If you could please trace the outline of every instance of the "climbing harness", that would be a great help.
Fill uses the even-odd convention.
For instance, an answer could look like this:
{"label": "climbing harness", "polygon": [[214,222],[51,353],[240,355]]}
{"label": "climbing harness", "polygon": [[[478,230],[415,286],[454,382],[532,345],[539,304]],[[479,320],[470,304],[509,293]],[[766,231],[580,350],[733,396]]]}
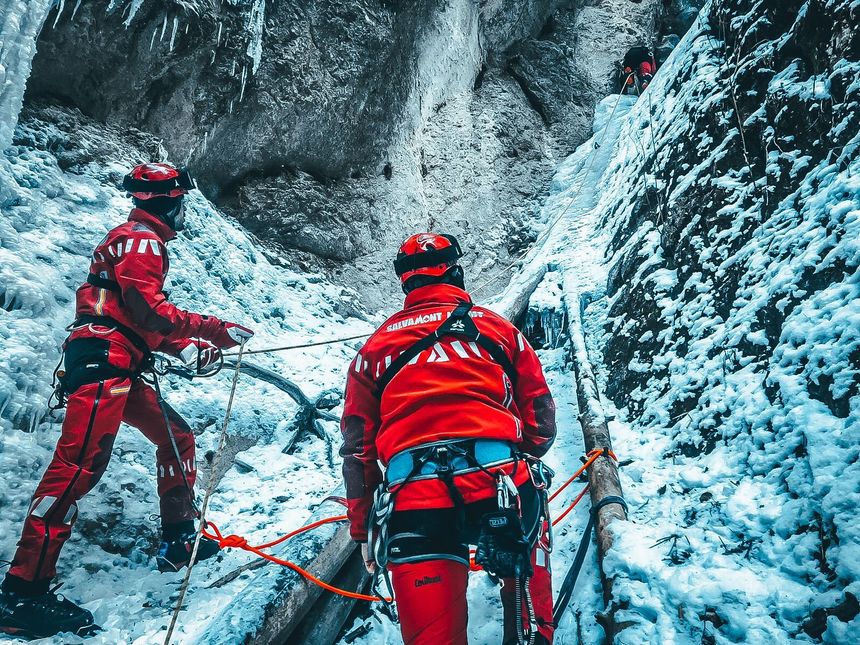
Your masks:
{"label": "climbing harness", "polygon": [[[65,329],[70,333],[87,326],[95,334],[106,337],[114,332],[118,332],[140,351],[143,357],[135,369],[124,369],[110,364],[107,359],[107,338],[92,337],[68,339],[63,343],[59,360],[52,374],[52,392],[48,401],[49,410],[57,410],[66,406],[69,395],[83,385],[109,378],[122,378],[137,379],[144,373],[152,369],[155,359],[145,342],[132,330],[111,318],[103,316],[82,315]],[[65,361],[68,369],[62,369]],[[102,328],[106,331],[99,331],[95,328]]]}
{"label": "climbing harness", "polygon": [[[509,443],[501,440],[457,439],[434,442],[404,450],[389,461],[384,480],[375,492],[368,529],[370,551],[389,589],[391,584],[387,569],[392,542],[397,536],[390,536],[389,523],[395,507],[396,495],[405,485],[419,480],[438,479],[445,484],[454,505],[457,525],[462,528],[465,524],[466,503],[454,482],[456,477],[481,471],[495,480],[497,509],[483,514],[480,519],[477,548],[466,564],[473,569],[482,568],[497,582],[503,578],[514,578],[517,607],[517,630],[519,644],[533,643],[537,633],[537,622],[527,582],[532,575],[531,552],[541,535],[541,527],[548,524],[546,486],[551,477],[551,470],[543,465],[536,467],[530,463],[530,471],[538,500],[534,523],[527,532],[524,528],[520,493],[513,480],[519,467],[528,461]],[[523,609],[529,618],[528,630],[522,624]],[[421,554],[421,559],[436,559],[436,554]],[[513,470],[509,475],[501,468],[513,464]]]}
{"label": "climbing harness", "polygon": [[515,368],[502,347],[480,333],[469,313],[473,306],[472,302],[462,301],[455,308],[444,323],[409,347],[392,362],[378,379],[376,395],[380,399],[385,389],[390,382],[403,368],[424,351],[428,349],[445,336],[462,336],[475,343],[488,352],[495,362],[499,364],[507,375],[512,385],[516,383],[517,377]]}

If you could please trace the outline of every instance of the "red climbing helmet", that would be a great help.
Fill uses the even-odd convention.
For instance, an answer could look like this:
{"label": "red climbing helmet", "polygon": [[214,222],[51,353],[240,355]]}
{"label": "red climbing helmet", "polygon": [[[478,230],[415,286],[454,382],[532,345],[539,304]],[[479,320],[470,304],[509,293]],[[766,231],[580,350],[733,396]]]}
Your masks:
{"label": "red climbing helmet", "polygon": [[458,260],[463,254],[457,241],[454,236],[445,234],[425,233],[420,233],[411,236],[402,244],[394,261],[395,271],[402,283],[417,275],[436,277],[444,275],[453,267],[458,265]]}
{"label": "red climbing helmet", "polygon": [[159,197],[180,197],[196,187],[194,181],[186,169],[182,168],[178,169],[167,163],[147,163],[136,166],[124,177],[122,187],[134,197],[141,200],[147,200]]}

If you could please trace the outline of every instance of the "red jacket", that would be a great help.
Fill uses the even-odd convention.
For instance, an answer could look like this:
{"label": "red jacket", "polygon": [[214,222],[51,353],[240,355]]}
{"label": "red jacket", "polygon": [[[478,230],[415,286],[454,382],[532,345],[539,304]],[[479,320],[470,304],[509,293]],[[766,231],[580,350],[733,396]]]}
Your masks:
{"label": "red jacket", "polygon": [[76,312],[78,316],[89,315],[108,317],[130,329],[142,339],[150,350],[175,353],[177,344],[191,337],[209,340],[220,346],[224,344],[225,334],[223,323],[219,319],[185,311],[168,302],[163,286],[169,267],[166,243],[175,237],[175,232],[163,221],[141,209],[133,209],[127,222],[111,230],[99,244],[93,253],[90,274],[99,285],[86,282],[76,292]]}
{"label": "red jacket", "polygon": [[[377,397],[377,381],[393,359],[443,323],[460,301],[470,301],[469,294],[453,285],[442,284],[420,287],[406,296],[404,309],[387,320],[358,353],[348,372],[342,426],[344,441],[341,451],[352,537],[360,542],[366,539],[366,521],[374,490],[383,479],[377,460],[385,466],[394,455],[406,449],[446,438],[490,438],[510,441],[532,455],[543,456],[555,437],[555,407],[537,356],[521,332],[507,320],[485,308],[473,307],[470,314],[481,334],[499,345],[513,364],[517,376],[513,385],[501,367],[478,345],[446,336],[399,372],[387,386],[380,401]],[[443,481],[427,480],[405,485],[396,496],[397,509],[450,507],[453,503]],[[494,481],[480,472],[459,477],[456,482],[467,503],[495,495]],[[521,467],[514,480],[520,484],[528,473]]]}

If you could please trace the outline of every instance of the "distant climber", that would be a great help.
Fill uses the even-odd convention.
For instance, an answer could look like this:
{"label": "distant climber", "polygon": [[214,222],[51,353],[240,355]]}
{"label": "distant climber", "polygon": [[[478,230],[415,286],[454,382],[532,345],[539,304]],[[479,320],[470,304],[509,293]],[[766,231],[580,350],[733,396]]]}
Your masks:
{"label": "distant climber", "polygon": [[[135,427],[157,446],[156,463],[162,530],[158,562],[160,570],[175,571],[189,562],[197,515],[193,491],[196,476],[194,435],[186,422],[141,378],[152,366],[152,351],[178,356],[200,371],[220,359],[220,349],[235,346],[254,335],[252,331],[238,324],[179,309],[169,302],[162,288],[168,269],[167,243],[184,227],[184,197],[195,186],[187,172],[162,163],[138,165],[124,178],[123,185],[135,203],[127,222],[111,230],[93,251],[88,277],[76,293],[76,317],[64,346],[65,371],[60,380],[60,398],[68,397],[66,414],[54,455],[34,494],[12,564],[0,588],[0,631],[27,637],[48,637],[64,631],[86,636],[96,630],[91,613],[50,590],[61,548],[70,535],[78,513],[77,501],[97,484],[107,467],[118,428],[123,421]],[[203,540],[197,559],[209,558],[219,550],[216,542]]]}
{"label": "distant climber", "polygon": [[555,406],[536,354],[522,333],[500,315],[474,304],[465,289],[460,247],[453,236],[424,233],[406,239],[393,264],[406,296],[404,308],[387,320],[365,344],[349,367],[342,424],[344,442],[341,450],[352,538],[360,543],[368,570],[387,567],[393,583],[403,639],[408,645],[466,644],[467,607],[466,594],[471,545],[477,545],[476,562],[502,583],[501,598],[504,611],[504,644],[519,643],[530,630],[537,643],[552,643],[553,631],[549,531],[546,497],[549,473],[540,461],[556,437]]}
{"label": "distant climber", "polygon": [[623,93],[628,94],[638,94],[645,90],[651,82],[656,71],[656,62],[652,50],[645,46],[635,46],[628,51],[623,60],[622,64],[624,84]]}

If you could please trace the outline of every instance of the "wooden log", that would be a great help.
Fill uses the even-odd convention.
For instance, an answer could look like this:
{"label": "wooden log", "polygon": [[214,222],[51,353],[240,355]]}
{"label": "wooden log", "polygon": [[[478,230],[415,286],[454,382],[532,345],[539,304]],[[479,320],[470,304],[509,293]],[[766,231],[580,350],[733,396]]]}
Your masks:
{"label": "wooden log", "polygon": [[[575,371],[577,399],[580,414],[579,419],[583,434],[586,452],[602,448],[613,449],[605,414],[601,404],[597,382],[593,372],[587,350],[582,322],[585,306],[588,300],[576,296],[576,302],[565,302],[569,321],[570,343],[570,355]],[[610,528],[615,520],[627,520],[626,512],[622,504],[612,503],[601,507],[597,512],[595,530],[602,587],[606,612],[600,621],[606,633],[607,642],[612,643],[618,631],[627,625],[617,625],[614,619],[615,606],[613,602],[613,579],[606,576],[603,567],[604,557],[612,547],[613,537]],[[589,490],[593,509],[608,496],[623,497],[616,461],[604,454],[596,460],[588,470]],[[576,290],[565,285],[566,298],[577,294]]]}
{"label": "wooden log", "polygon": [[[334,645],[357,601],[340,595],[327,593],[322,595],[290,637],[290,643],[316,645]],[[347,561],[332,583],[340,588],[365,594],[370,582],[370,576],[366,569],[360,553],[357,549]]]}
{"label": "wooden log", "polygon": [[[223,610],[215,616],[197,642],[202,645],[233,645],[240,643],[259,645],[285,642],[324,591],[289,568],[272,564],[259,569],[256,574]],[[347,559],[355,552],[357,545],[351,540],[346,523],[324,525],[307,533],[298,536],[274,549],[274,556],[293,562],[324,581],[331,581],[342,568]],[[307,521],[310,523],[342,512],[342,507],[329,503],[322,503]],[[334,491],[333,496],[344,496],[343,486]]]}
{"label": "wooden log", "polygon": [[529,265],[519,274],[515,276],[503,294],[489,302],[486,306],[514,323],[521,318],[527,309],[529,301],[534,291],[542,280],[547,270],[546,264],[541,263],[534,263]]}

